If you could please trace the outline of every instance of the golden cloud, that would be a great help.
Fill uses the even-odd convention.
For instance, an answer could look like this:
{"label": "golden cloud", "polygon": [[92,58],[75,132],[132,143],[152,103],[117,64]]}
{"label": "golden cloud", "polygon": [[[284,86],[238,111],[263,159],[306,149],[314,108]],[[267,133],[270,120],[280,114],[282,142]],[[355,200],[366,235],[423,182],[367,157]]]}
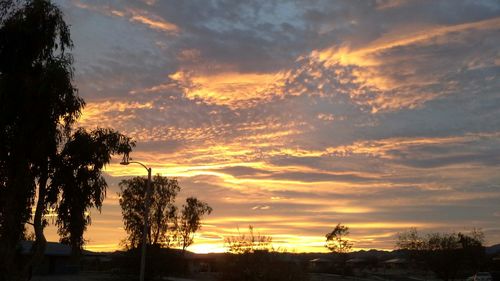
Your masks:
{"label": "golden cloud", "polygon": [[197,98],[209,103],[228,106],[232,108],[237,108],[243,105],[251,105],[258,101],[268,100],[278,93],[271,91],[274,87],[279,86],[282,77],[282,73],[248,73],[230,72],[210,74],[195,74],[184,71],[180,71],[168,76],[182,85],[186,96],[191,99]]}
{"label": "golden cloud", "polygon": [[140,15],[136,14],[131,16],[130,20],[136,22],[138,22],[146,25],[154,29],[169,32],[179,32],[179,27],[178,27],[174,24],[171,23],[164,20],[151,18],[144,15]]}
{"label": "golden cloud", "polygon": [[[431,26],[421,27],[418,31],[403,29],[394,29],[370,43],[362,47],[354,49],[346,45],[329,47],[324,49],[312,51],[308,58],[323,63],[326,67],[351,66],[357,67],[353,71],[355,78],[353,82],[357,83],[362,87],[371,87],[375,93],[375,97],[367,99],[357,97],[358,94],[354,90],[350,95],[358,102],[370,105],[373,112],[398,110],[402,108],[415,108],[446,93],[446,91],[435,92],[429,91],[415,93],[410,89],[421,88],[439,83],[441,76],[428,77],[422,77],[418,75],[410,75],[417,70],[411,68],[405,69],[400,65],[404,62],[410,62],[415,59],[410,53],[397,58],[402,61],[390,61],[385,57],[381,59],[380,55],[402,47],[412,46],[416,47],[427,44],[440,45],[448,44],[451,39],[447,37],[451,34],[460,33],[466,36],[472,32],[484,30],[498,30],[500,25],[500,17],[480,21],[446,26]],[[382,68],[390,64],[392,69],[399,70],[395,72],[401,74],[406,73],[407,79],[400,81]],[[384,3],[390,7],[394,4],[399,5],[399,1],[389,1]],[[308,72],[315,73],[315,68],[310,68]]]}

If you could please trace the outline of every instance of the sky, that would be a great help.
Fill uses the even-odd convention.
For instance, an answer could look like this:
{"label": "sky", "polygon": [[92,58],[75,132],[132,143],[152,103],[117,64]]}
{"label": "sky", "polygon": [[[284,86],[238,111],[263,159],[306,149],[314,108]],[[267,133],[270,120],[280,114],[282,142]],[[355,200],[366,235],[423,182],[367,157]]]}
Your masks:
{"label": "sky", "polygon": [[[153,173],[178,178],[182,189],[176,204],[181,205],[185,197],[195,196],[213,206],[214,212],[204,219],[202,227],[189,251],[202,252],[224,252],[224,238],[242,232],[251,224],[257,232],[273,237],[274,246],[297,252],[325,252],[325,235],[339,222],[348,226],[355,249],[393,249],[397,233],[416,226],[421,232],[484,230],[487,245],[500,243],[500,5],[497,0],[373,0],[357,1],[309,0],[305,1],[231,0],[56,0],[71,27],[76,85],[87,104],[77,125],[88,128],[111,127],[138,141],[131,158],[152,167]],[[126,237],[118,201],[119,181],[127,177],[145,175],[146,171],[138,165],[120,166],[117,158],[105,170],[109,186],[102,213],[92,210],[92,224],[85,235],[90,250],[107,251],[120,248],[120,241]],[[50,239],[57,240],[53,227],[48,229]]]}

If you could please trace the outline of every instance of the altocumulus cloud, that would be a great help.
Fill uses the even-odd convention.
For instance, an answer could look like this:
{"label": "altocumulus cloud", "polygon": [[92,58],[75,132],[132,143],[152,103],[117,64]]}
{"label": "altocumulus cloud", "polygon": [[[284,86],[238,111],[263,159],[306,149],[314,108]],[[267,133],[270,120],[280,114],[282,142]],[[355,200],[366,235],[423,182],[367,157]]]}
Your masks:
{"label": "altocumulus cloud", "polygon": [[[412,226],[428,230],[462,230],[473,227],[483,228],[490,243],[500,242],[498,219],[500,197],[498,148],[500,143],[500,4],[496,1],[423,1],[400,0],[348,1],[120,1],[73,0],[59,1],[71,26],[75,43],[76,83],[88,104],[79,125],[88,127],[111,126],[135,138],[139,143],[133,157],[152,166],[155,172],[177,177],[184,187],[183,196],[195,195],[211,204],[216,211],[207,219],[193,251],[220,250],[224,236],[252,224],[284,246],[306,251],[323,251],[323,234],[339,221],[349,225],[359,248],[392,248],[395,233]],[[124,237],[116,195],[106,201],[101,215],[96,215],[88,234],[90,248],[109,249],[117,247],[120,237]],[[143,170],[110,165],[107,170],[111,194],[117,191],[117,182],[125,176],[140,175]]]}

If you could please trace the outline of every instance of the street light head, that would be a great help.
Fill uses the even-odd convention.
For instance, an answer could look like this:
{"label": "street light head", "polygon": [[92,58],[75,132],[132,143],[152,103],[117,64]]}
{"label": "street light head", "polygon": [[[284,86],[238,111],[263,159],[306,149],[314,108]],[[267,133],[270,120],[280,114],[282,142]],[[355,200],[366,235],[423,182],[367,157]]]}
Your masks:
{"label": "street light head", "polygon": [[120,165],[128,165],[130,164],[129,160],[129,156],[127,152],[126,154],[123,155],[123,158],[121,162],[120,161]]}

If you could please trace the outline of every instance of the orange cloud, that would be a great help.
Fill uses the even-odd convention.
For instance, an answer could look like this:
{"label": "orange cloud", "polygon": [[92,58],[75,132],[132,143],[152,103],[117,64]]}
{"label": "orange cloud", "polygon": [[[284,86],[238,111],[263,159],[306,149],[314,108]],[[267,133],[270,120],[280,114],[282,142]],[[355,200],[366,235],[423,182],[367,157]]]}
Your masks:
{"label": "orange cloud", "polygon": [[461,32],[469,30],[478,30],[499,29],[500,23],[500,17],[479,21],[447,26],[443,26],[431,27],[408,34],[409,33],[401,33],[396,30],[396,31],[387,34],[374,41],[362,49],[355,51],[355,55],[367,55],[371,54],[395,47],[409,45],[424,41],[427,41],[433,38],[442,36],[450,33]]}
{"label": "orange cloud", "polygon": [[[131,112],[136,109],[153,109],[153,102],[134,102],[112,101],[108,100],[106,101],[100,101],[88,102],[84,108],[81,116],[78,121],[78,125],[89,128],[102,127],[116,127],[121,124],[136,117],[134,112]],[[102,117],[109,113],[119,113],[110,120]]]}
{"label": "orange cloud", "polygon": [[358,49],[352,49],[347,46],[336,47],[336,46],[320,50],[312,51],[311,56],[321,61],[325,61],[329,63],[339,62],[344,65],[372,66],[385,63],[382,61],[377,61],[372,55],[378,52],[397,47],[409,45],[429,40],[433,38],[443,36],[450,33],[461,32],[468,30],[476,30],[499,29],[500,23],[500,17],[474,22],[448,26],[429,27],[425,29],[414,32],[402,31],[397,29]]}
{"label": "orange cloud", "polygon": [[[79,0],[74,0],[74,5],[79,8],[88,10],[109,16],[114,16],[118,17],[127,18],[132,22],[137,22],[149,26],[150,28],[171,33],[178,33],[180,30],[178,26],[163,19],[157,16],[151,15],[144,11],[132,9],[128,8],[120,11],[120,10],[113,9],[107,5],[91,5],[84,3]],[[152,0],[148,0],[146,3],[149,5],[152,5],[156,2]]]}
{"label": "orange cloud", "polygon": [[268,90],[279,85],[282,75],[279,73],[247,73],[229,72],[203,75],[199,74],[193,74],[182,71],[170,75],[170,78],[178,82],[183,86],[185,95],[191,99],[199,98],[209,103],[220,105],[226,105],[232,107],[238,107],[242,105],[247,105],[255,103],[255,101],[267,100],[277,93]]}
{"label": "orange cloud", "polygon": [[[442,91],[434,92],[429,91],[415,93],[410,90],[439,83],[440,76],[433,76],[412,75],[415,71],[410,65],[408,69],[404,69],[398,61],[391,61],[386,56],[382,59],[380,55],[400,47],[409,46],[416,47],[427,44],[440,45],[449,44],[451,39],[445,37],[451,34],[458,33],[467,34],[474,31],[491,30],[498,30],[500,25],[500,17],[479,21],[447,26],[426,26],[415,31],[415,27],[407,28],[396,28],[368,44],[358,48],[352,48],[346,45],[340,46],[335,46],[311,52],[309,57],[314,61],[318,61],[331,68],[338,66],[357,66],[353,71],[356,78],[354,82],[358,83],[361,87],[371,87],[378,92],[374,97],[364,100],[358,98],[359,102],[371,105],[373,113],[380,111],[389,111],[404,108],[415,108],[446,93]],[[394,58],[403,62],[411,62],[414,58],[410,53],[405,56]],[[393,73],[408,74],[404,80],[400,81],[391,76]],[[383,6],[391,7],[395,5],[399,5],[401,1],[387,1]],[[387,74],[382,67],[389,66],[395,71]],[[314,68],[310,65],[309,72],[314,73]],[[351,95],[356,99],[357,94],[354,90]]]}
{"label": "orange cloud", "polygon": [[144,24],[154,29],[170,32],[179,32],[179,27],[178,27],[174,24],[171,23],[164,20],[150,18],[146,16],[142,15],[139,15],[135,14],[129,19],[132,21],[139,22]]}

